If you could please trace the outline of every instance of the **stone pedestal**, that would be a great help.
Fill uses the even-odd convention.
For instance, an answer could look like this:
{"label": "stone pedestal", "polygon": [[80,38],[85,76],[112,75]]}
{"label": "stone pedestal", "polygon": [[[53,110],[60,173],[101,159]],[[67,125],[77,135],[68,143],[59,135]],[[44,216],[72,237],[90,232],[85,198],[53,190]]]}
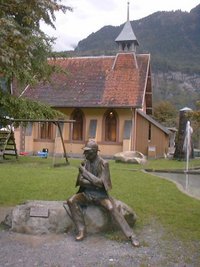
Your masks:
{"label": "stone pedestal", "polygon": [[[61,233],[67,232],[73,229],[74,225],[70,217],[70,213],[67,204],[63,205],[63,201],[28,201],[21,205],[16,206],[5,218],[4,223],[10,227],[12,231],[21,233],[36,234]],[[98,206],[90,205],[83,208],[84,217],[87,228],[87,232],[91,233],[95,233],[109,229],[115,227],[113,223],[109,213],[103,208]],[[116,204],[119,211],[123,214],[130,225],[133,226],[136,220],[136,216],[134,212],[130,207],[118,200],[114,200]]]}
{"label": "stone pedestal", "polygon": [[[186,133],[186,129],[187,121],[189,120],[188,115],[192,110],[190,108],[184,107],[186,108],[181,109],[179,113],[179,126],[177,140],[175,146],[174,158],[177,159],[181,160],[186,159],[186,154],[184,150],[184,142]],[[191,145],[191,151],[190,156],[192,159],[194,155],[193,150],[193,146],[191,141],[190,147]]]}

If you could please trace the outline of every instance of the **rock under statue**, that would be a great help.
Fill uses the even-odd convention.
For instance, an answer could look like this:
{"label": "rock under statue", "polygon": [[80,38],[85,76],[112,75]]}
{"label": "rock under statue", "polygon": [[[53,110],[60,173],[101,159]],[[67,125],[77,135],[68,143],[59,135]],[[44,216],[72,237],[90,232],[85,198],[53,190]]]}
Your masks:
{"label": "rock under statue", "polygon": [[133,246],[138,247],[139,243],[132,229],[127,222],[122,214],[117,209],[114,202],[111,197],[110,198],[108,192],[112,187],[111,181],[110,177],[109,164],[98,155],[98,146],[95,141],[89,141],[83,149],[84,151],[85,161],[81,163],[79,167],[79,171],[76,184],[79,188],[78,192],[67,200],[68,207],[71,213],[71,217],[75,225],[77,232],[76,240],[79,241],[83,240],[86,235],[86,227],[81,207],[82,205],[93,204],[102,206],[109,212],[124,234],[130,241]]}

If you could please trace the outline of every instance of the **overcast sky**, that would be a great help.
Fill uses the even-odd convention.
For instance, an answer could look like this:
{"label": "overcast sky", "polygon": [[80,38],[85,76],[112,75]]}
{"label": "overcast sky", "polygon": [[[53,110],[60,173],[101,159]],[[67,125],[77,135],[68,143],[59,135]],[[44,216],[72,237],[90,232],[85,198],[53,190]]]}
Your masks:
{"label": "overcast sky", "polygon": [[[62,3],[73,8],[73,12],[66,12],[66,15],[59,12],[56,15],[56,30],[54,30],[50,27],[42,26],[42,28],[49,36],[53,36],[57,38],[56,42],[52,50],[59,51],[72,50],[77,45],[79,41],[85,38],[90,34],[99,30],[104,26],[109,25],[118,26],[125,22],[127,18],[127,0],[63,0]],[[200,3],[199,0],[170,0],[166,1],[160,0],[129,0],[130,4],[130,20],[136,20],[147,16],[158,11],[174,11],[176,10],[189,11]]]}

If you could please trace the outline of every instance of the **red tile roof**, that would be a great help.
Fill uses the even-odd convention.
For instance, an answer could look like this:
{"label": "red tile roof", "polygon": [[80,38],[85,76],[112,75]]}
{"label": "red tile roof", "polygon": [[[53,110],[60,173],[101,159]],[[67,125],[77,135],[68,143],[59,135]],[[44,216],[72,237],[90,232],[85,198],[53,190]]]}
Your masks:
{"label": "red tile roof", "polygon": [[135,55],[132,53],[120,53],[115,56],[85,57],[50,60],[49,63],[61,66],[67,73],[54,74],[50,83],[41,83],[36,86],[31,86],[24,92],[23,96],[49,104],[54,107],[102,107],[106,106],[115,107],[142,107],[149,67],[150,55]]}

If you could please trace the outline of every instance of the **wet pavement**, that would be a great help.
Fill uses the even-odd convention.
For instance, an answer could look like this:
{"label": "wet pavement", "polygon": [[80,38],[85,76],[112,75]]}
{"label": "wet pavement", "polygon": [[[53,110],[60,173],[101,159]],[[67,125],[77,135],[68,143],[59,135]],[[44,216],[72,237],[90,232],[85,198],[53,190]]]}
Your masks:
{"label": "wet pavement", "polygon": [[190,174],[182,173],[163,172],[151,172],[153,175],[168,179],[169,180],[175,182],[180,190],[185,193],[191,196],[200,200],[200,173],[199,171],[195,171],[195,174],[188,173]]}

